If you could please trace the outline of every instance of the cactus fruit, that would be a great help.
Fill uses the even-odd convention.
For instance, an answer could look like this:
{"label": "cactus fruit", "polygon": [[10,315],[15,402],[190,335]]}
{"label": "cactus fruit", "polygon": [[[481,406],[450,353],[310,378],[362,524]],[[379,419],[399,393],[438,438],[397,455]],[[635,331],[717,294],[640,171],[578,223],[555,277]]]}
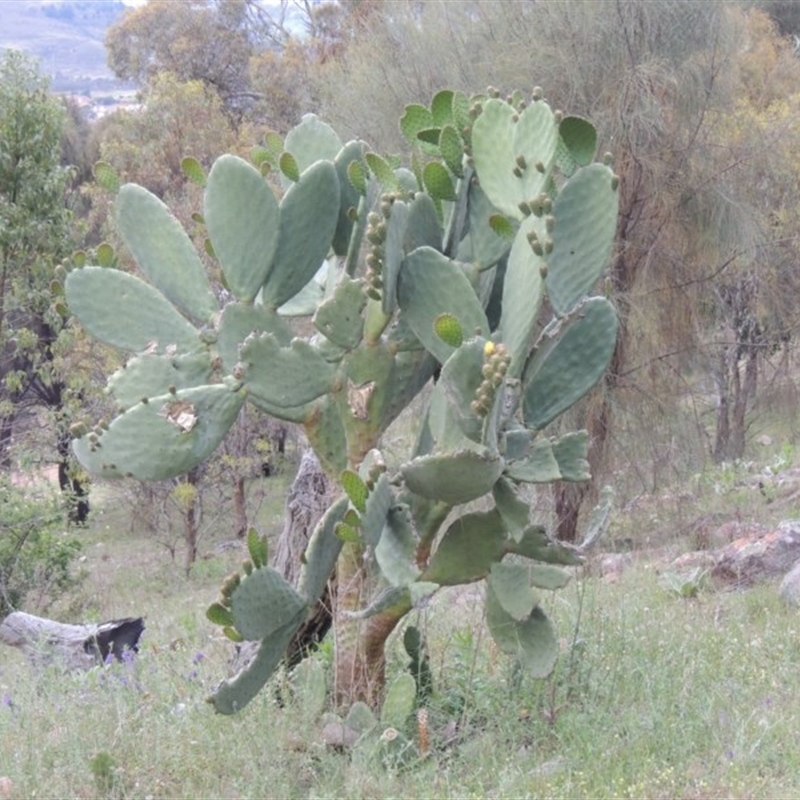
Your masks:
{"label": "cactus fruit", "polygon": [[[203,210],[194,220],[208,229],[207,252],[218,261],[232,299],[220,308],[200,258],[184,230],[162,202],[138,185],[120,188],[117,211],[121,233],[146,280],[116,269],[113,251],[96,267],[77,257],[72,270],[57,279],[71,310],[91,334],[127,352],[128,364],[109,378],[108,389],[123,409],[109,425],[75,428],[74,450],[85,467],[106,477],[166,478],[189,470],[214,451],[246,402],[281,419],[300,423],[329,475],[339,477],[343,495],[327,510],[310,539],[295,588],[269,566],[265,539],[248,534],[249,560],[223,586],[207,617],[232,639],[260,642],[252,665],[219,687],[211,701],[217,710],[229,714],[243,707],[270,678],[310,608],[319,601],[338,562],[340,621],[374,618],[350,657],[373,659],[363,674],[381,675],[384,638],[404,616],[442,586],[487,580],[487,624],[500,650],[517,659],[532,675],[547,675],[557,656],[556,638],[539,602],[538,591],[560,589],[570,577],[558,566],[580,563],[580,551],[554,542],[531,519],[527,494],[535,484],[589,479],[586,431],[550,436],[542,432],[600,381],[616,346],[617,315],[609,298],[592,296],[611,253],[616,229],[619,180],[607,164],[592,163],[597,136],[588,121],[552,112],[537,87],[529,104],[519,92],[472,97],[442,89],[428,106],[407,106],[400,127],[414,150],[410,170],[354,141],[345,144],[325,122],[310,114],[282,140],[272,133],[253,151],[255,166],[231,154],[217,159],[207,176],[190,158],[185,170],[204,189]],[[408,632],[406,646],[418,673],[390,686],[380,724],[373,714],[361,731],[388,763],[399,764],[413,752],[403,729],[423,690],[420,679],[426,661],[419,641]],[[388,426],[434,376],[435,380],[412,454],[396,470],[388,469],[374,450]],[[607,525],[611,499],[605,498],[591,525],[587,546]],[[262,175],[279,168],[283,193],[279,200]],[[313,332],[304,338],[289,314],[311,317]],[[459,506],[485,497],[489,510],[464,512]],[[352,699],[375,695],[357,686]]]}

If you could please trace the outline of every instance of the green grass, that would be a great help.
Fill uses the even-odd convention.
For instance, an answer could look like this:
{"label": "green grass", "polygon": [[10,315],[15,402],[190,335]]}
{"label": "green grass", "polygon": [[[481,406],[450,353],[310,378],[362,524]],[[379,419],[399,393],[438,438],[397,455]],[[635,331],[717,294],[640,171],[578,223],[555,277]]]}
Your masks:
{"label": "green grass", "polygon": [[[702,589],[695,599],[681,599],[665,587],[653,559],[643,556],[614,584],[586,574],[544,600],[562,638],[562,654],[552,678],[538,683],[521,675],[492,646],[483,627],[478,586],[444,592],[411,620],[427,633],[436,690],[430,709],[431,757],[403,771],[388,771],[360,754],[338,754],[321,743],[321,723],[296,705],[277,706],[273,689],[264,692],[236,718],[215,716],[205,699],[226,672],[231,647],[205,619],[203,610],[216,595],[221,577],[242,560],[241,551],[201,560],[188,580],[154,540],[129,532],[126,512],[108,491],[84,538],[88,580],[57,607],[60,619],[106,619],[133,614],[147,617],[142,651],[134,665],[117,665],[83,674],[64,674],[55,669],[33,673],[15,650],[0,649],[0,775],[11,779],[11,797],[449,798],[565,797],[740,798],[800,795],[800,754],[792,744],[800,723],[800,617],[780,604],[772,584],[741,592],[714,593]],[[389,642],[390,673],[403,669],[406,661],[399,632]],[[326,647],[316,658],[327,667],[331,650]],[[271,535],[280,532],[280,519],[272,514]],[[455,741],[447,724],[459,723]]]}

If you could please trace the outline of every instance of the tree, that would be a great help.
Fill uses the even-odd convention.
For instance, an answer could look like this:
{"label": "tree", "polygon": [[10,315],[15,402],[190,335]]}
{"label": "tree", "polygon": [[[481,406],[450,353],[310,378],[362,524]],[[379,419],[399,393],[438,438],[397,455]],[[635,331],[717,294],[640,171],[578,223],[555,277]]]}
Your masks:
{"label": "tree", "polygon": [[[763,105],[794,92],[798,65],[788,45],[763,26],[763,15],[747,14],[728,3],[619,0],[612,2],[531,3],[510,1],[499,3],[387,3],[367,21],[364,34],[353,39],[319,77],[322,113],[344,129],[358,119],[360,134],[388,149],[397,149],[399,140],[390,108],[443,85],[519,85],[534,74],[555,106],[566,107],[595,121],[602,148],[612,152],[622,188],[616,255],[607,275],[621,312],[622,336],[602,390],[574,412],[592,433],[591,470],[599,482],[606,470],[631,479],[621,491],[653,490],[664,477],[697,471],[709,455],[740,452],[745,438],[737,434],[734,449],[718,447],[704,425],[708,394],[703,391],[721,367],[718,333],[724,307],[717,283],[758,274],[760,291],[733,295],[757,308],[768,298],[789,297],[791,242],[796,233],[782,187],[791,158],[779,159],[792,113],[790,104],[780,125],[739,126],[736,132],[719,124],[741,115],[741,98],[758,96]],[[554,499],[564,538],[575,536],[583,498],[596,487],[558,486]],[[743,351],[728,335],[727,367],[718,388],[736,390],[735,354],[771,352],[765,341],[749,342]],[[695,423],[685,423],[685,398],[694,397],[699,411]],[[752,392],[745,404],[720,396],[739,411],[753,406]],[[781,227],[765,224],[774,209],[781,208]],[[775,266],[764,269],[767,255]]]}
{"label": "tree", "polygon": [[24,409],[38,405],[52,409],[57,416],[56,446],[63,490],[74,492],[80,500],[75,513],[81,521],[88,512],[83,484],[70,473],[69,420],[70,386],[56,368],[58,341],[65,321],[56,309],[52,285],[55,265],[72,250],[71,215],[65,201],[72,171],[61,164],[64,108],[48,91],[48,84],[31,58],[17,51],[7,50],[0,60],[0,468],[9,469],[12,432]]}
{"label": "tree", "polygon": [[216,92],[231,109],[243,100],[249,88],[247,73],[252,44],[248,29],[248,4],[243,0],[186,0],[180,3],[169,0],[152,0],[138,8],[129,10],[119,22],[108,30],[106,40],[109,66],[120,79],[133,80],[145,86],[161,73],[170,72],[179,82],[200,81]]}

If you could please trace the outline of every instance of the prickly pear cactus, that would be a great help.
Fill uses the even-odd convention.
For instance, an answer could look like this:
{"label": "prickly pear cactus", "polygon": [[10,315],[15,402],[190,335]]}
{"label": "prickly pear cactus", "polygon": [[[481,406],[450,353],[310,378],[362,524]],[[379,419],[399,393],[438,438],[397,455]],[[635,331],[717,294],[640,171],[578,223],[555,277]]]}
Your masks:
{"label": "prickly pear cactus", "polygon": [[[75,440],[75,453],[87,468],[106,477],[164,478],[186,472],[215,450],[246,401],[272,416],[302,425],[326,470],[340,479],[343,495],[322,520],[309,546],[299,587],[291,587],[267,564],[265,550],[255,539],[242,575],[230,578],[208,616],[232,637],[261,641],[258,657],[248,670],[222,685],[212,701],[225,714],[245,706],[279,665],[282,653],[338,564],[339,586],[355,587],[361,605],[340,601],[339,625],[380,618],[343,642],[380,660],[382,641],[364,644],[372,629],[384,638],[408,611],[443,586],[485,580],[488,626],[498,646],[538,677],[548,674],[557,656],[556,636],[540,604],[540,592],[561,588],[570,576],[558,566],[579,563],[581,553],[554,542],[531,519],[523,485],[589,479],[586,432],[549,436],[546,428],[601,380],[616,345],[617,314],[607,297],[592,296],[613,249],[619,182],[608,163],[594,163],[596,135],[589,122],[553,111],[536,88],[528,99],[491,90],[474,97],[447,90],[437,93],[430,106],[408,106],[400,123],[413,151],[409,170],[353,141],[344,144],[330,127],[311,114],[285,138],[269,133],[249,162],[231,155],[220,156],[206,177],[191,158],[191,177],[205,186],[203,217],[208,233],[207,251],[217,260],[231,300],[222,306],[190,239],[164,204],[139,186],[123,185],[117,202],[118,225],[143,277],[100,266],[77,268],[66,277],[66,299],[86,330],[131,355],[107,385],[120,410],[114,421]],[[376,448],[388,426],[435,374],[436,379],[416,446],[405,462],[389,470]],[[291,316],[310,316],[315,333],[306,339],[294,336]],[[463,513],[459,507],[484,496],[491,501],[488,510]],[[270,172],[284,188],[280,198],[273,192]],[[380,662],[363,674],[383,675]]]}

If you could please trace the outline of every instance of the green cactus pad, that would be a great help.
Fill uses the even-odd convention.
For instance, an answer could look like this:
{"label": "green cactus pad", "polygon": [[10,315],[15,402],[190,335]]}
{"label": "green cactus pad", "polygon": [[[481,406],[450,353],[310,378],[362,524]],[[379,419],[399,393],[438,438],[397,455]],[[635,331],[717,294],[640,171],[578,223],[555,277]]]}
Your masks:
{"label": "green cactus pad", "polygon": [[553,565],[547,564],[533,564],[528,567],[529,577],[531,584],[537,588],[554,591],[565,587],[571,580],[571,574],[565,570]]}
{"label": "green cactus pad", "polygon": [[268,564],[268,545],[266,535],[259,536],[255,528],[250,527],[247,534],[247,545],[250,558],[255,568],[258,569]]}
{"label": "green cactus pad", "polygon": [[343,497],[331,505],[317,524],[310,538],[304,556],[304,562],[301,567],[297,588],[310,604],[316,603],[322,595],[326,585],[333,573],[342,544],[334,532],[336,524],[341,521],[348,507],[347,498]]}
{"label": "green cactus pad", "polygon": [[234,627],[234,619],[231,610],[222,605],[218,602],[214,602],[207,608],[206,615],[207,619],[214,624],[225,627]]}
{"label": "green cactus pad", "polygon": [[285,187],[299,180],[300,174],[300,170],[295,156],[288,152],[283,152],[280,156],[278,163],[282,174],[281,180],[281,184]]}
{"label": "green cactus pad", "polygon": [[296,183],[289,188],[280,203],[280,230],[277,250],[262,291],[263,303],[269,307],[277,309],[297,294],[313,278],[327,256],[338,221],[340,198],[339,182],[335,166],[330,161],[318,161],[303,172]]}
{"label": "green cactus pad", "polygon": [[378,724],[378,720],[368,705],[361,701],[357,701],[350,708],[344,723],[347,727],[362,735],[374,729]]}
{"label": "green cactus pad", "polygon": [[417,692],[415,679],[409,673],[402,673],[393,679],[387,688],[381,711],[380,724],[385,727],[403,728],[414,710]]}
{"label": "green cactus pad", "polygon": [[347,442],[345,432],[336,402],[332,396],[328,395],[315,402],[310,412],[303,420],[304,429],[309,441],[327,474],[332,475],[338,475],[347,465]]}
{"label": "green cactus pad", "polygon": [[352,161],[348,164],[347,171],[347,180],[360,196],[366,196],[368,189],[368,169],[361,161]]}
{"label": "green cactus pad", "polygon": [[483,380],[484,351],[485,339],[478,337],[464,343],[456,349],[443,366],[435,391],[443,395],[444,401],[433,407],[430,420],[432,433],[440,448],[445,448],[452,439],[447,433],[451,425],[455,424],[462,435],[477,443],[481,442],[482,428],[482,420],[470,407]]}
{"label": "green cactus pad", "polygon": [[553,205],[554,228],[552,234],[553,250],[546,258],[548,268],[546,282],[548,296],[556,314],[565,314],[584,296],[594,289],[609,259],[616,231],[618,211],[618,192],[612,188],[613,171],[603,164],[593,164],[577,171],[560,190]]}
{"label": "green cactus pad", "polygon": [[460,265],[430,247],[421,247],[409,254],[403,262],[398,287],[398,298],[400,307],[408,323],[427,350],[443,364],[455,349],[442,341],[435,332],[434,322],[441,314],[450,313],[457,317],[465,330],[471,334],[479,328],[484,334],[488,333],[488,322],[481,304],[469,280]]}
{"label": "green cactus pad", "polygon": [[[518,114],[510,104],[498,99],[490,99],[483,103],[482,111],[472,127],[472,146],[475,169],[483,190],[498,210],[512,218],[523,219],[519,204],[536,196],[542,192],[554,160],[558,134],[557,125],[551,110],[545,102],[534,103]],[[521,155],[526,165],[519,178],[515,173]],[[537,162],[543,166],[544,172],[535,168]]]}
{"label": "green cactus pad", "polygon": [[103,161],[98,161],[93,165],[92,172],[96,182],[103,189],[114,194],[118,194],[120,187],[120,181],[118,173],[111,164]]}
{"label": "green cactus pad", "polygon": [[188,179],[200,187],[205,187],[207,180],[205,171],[199,161],[195,157],[187,156],[181,160],[181,170]]}
{"label": "green cactus pad", "polygon": [[364,144],[359,141],[351,141],[343,147],[334,160],[334,165],[337,171],[340,190],[340,199],[338,220],[332,243],[334,253],[339,256],[347,255],[354,222],[350,215],[351,209],[358,209],[361,194],[349,177],[351,164],[363,164]]}
{"label": "green cactus pad", "polygon": [[335,344],[348,350],[357,346],[361,340],[363,332],[363,323],[362,312],[366,303],[362,280],[354,280],[344,277],[337,286],[332,297],[322,303],[317,309],[313,319],[314,326],[328,339]]}
{"label": "green cactus pad", "polygon": [[424,193],[418,193],[410,204],[403,245],[404,253],[410,253],[420,247],[427,246],[438,250],[442,248],[443,233],[435,205],[430,197]]}
{"label": "green cactus pad", "polygon": [[387,385],[385,402],[380,425],[384,429],[407,407],[410,402],[428,382],[437,368],[437,363],[434,357],[423,350],[399,351],[394,358],[393,367]]}
{"label": "green cactus pad", "polygon": [[390,510],[395,503],[395,499],[387,475],[382,473],[367,497],[365,510],[361,519],[361,529],[365,545],[373,550],[378,544],[389,514]]}
{"label": "green cactus pad", "polygon": [[533,440],[526,458],[507,463],[505,474],[514,481],[530,483],[548,483],[560,480],[562,476],[558,462],[554,455],[552,443],[547,439],[539,439]]}
{"label": "green cactus pad", "polygon": [[528,618],[522,621],[516,619],[504,609],[490,585],[487,589],[486,612],[487,626],[496,644],[501,651],[518,659],[519,663],[533,678],[545,678],[551,673],[558,656],[558,642],[551,623],[539,606],[535,607]]}
{"label": "green cactus pad", "polygon": [[503,478],[499,478],[492,488],[492,493],[496,507],[502,518],[510,535],[516,540],[520,540],[529,523],[530,506],[519,497],[511,483]]}
{"label": "green cactus pad", "polygon": [[452,106],[454,94],[453,90],[447,89],[442,89],[435,94],[431,102],[431,110],[433,121],[436,126],[442,126],[453,123],[453,115]]}
{"label": "green cactus pad", "polygon": [[433,116],[427,107],[417,104],[406,105],[405,111],[400,120],[400,129],[407,141],[413,146],[419,146],[417,135],[420,131],[434,127],[434,123]]}
{"label": "green cactus pad", "polygon": [[174,305],[195,320],[208,323],[218,310],[218,303],[210,288],[205,269],[188,235],[163,202],[143,187],[133,184],[126,184],[121,188],[117,199],[116,214],[120,232],[140,268],[150,281]]}
{"label": "green cactus pad", "polygon": [[231,155],[225,155],[217,159],[210,172],[204,198],[204,213],[214,251],[222,267],[228,287],[239,300],[249,302],[253,300],[266,279],[278,244],[279,220],[279,206],[274,194],[260,172],[242,159]]}
{"label": "green cactus pad", "polygon": [[291,672],[291,687],[292,697],[296,702],[296,708],[301,709],[305,719],[315,719],[321,716],[325,710],[328,698],[327,680],[325,668],[319,660],[311,658],[305,658]]}
{"label": "green cactus pad", "polygon": [[[570,162],[577,166],[586,166],[590,164],[595,156],[597,145],[597,132],[593,125],[586,119],[576,116],[565,116],[559,124],[559,135],[560,143],[568,153]],[[565,171],[559,162],[559,167],[568,178],[572,173]]]}
{"label": "green cactus pad", "polygon": [[577,482],[588,481],[591,477],[588,456],[589,435],[586,429],[564,435],[552,443],[552,451],[561,474],[561,480]]}
{"label": "green cactus pad", "polygon": [[375,558],[386,581],[393,586],[406,586],[418,578],[420,571],[414,562],[414,556],[417,542],[413,530],[409,509],[404,505],[395,505],[389,509],[385,525],[375,548]]}
{"label": "green cactus pad", "polygon": [[[471,133],[472,121],[469,115],[470,101],[466,94],[460,91],[454,91],[451,100],[451,108],[453,123],[456,128],[465,139],[471,138]],[[465,135],[465,129],[466,129],[469,135]]]}
{"label": "green cactus pad", "polygon": [[[492,224],[491,219],[497,215],[497,210],[481,188],[480,184],[474,183],[469,187],[469,201],[468,218],[469,230],[466,244],[471,249],[471,260],[477,263],[479,269],[483,270],[487,269],[502,259],[509,251],[513,238],[506,235],[499,234]],[[512,223],[506,220],[507,226],[513,230]]]}
{"label": "green cactus pad", "polygon": [[441,585],[457,585],[482,579],[488,574],[493,564],[500,561],[504,554],[506,531],[502,518],[496,510],[486,512],[476,512],[464,515],[453,521],[444,534],[440,542],[420,580]]}
{"label": "green cactus pad", "polygon": [[377,154],[372,152],[365,153],[365,160],[370,170],[384,191],[397,191],[401,188],[398,180],[392,168],[387,161]]}
{"label": "green cactus pad", "polygon": [[96,247],[95,254],[98,265],[102,267],[113,267],[116,260],[116,255],[113,247],[105,241]]}
{"label": "green cactus pad", "polygon": [[604,374],[615,348],[618,323],[614,308],[604,297],[589,298],[579,306],[564,326],[562,332],[541,348],[528,363],[523,374],[523,414],[527,427],[541,429],[585,395]]}
{"label": "green cactus pad", "polygon": [[394,312],[397,306],[397,284],[402,262],[406,254],[405,241],[408,228],[410,212],[409,206],[405,202],[397,200],[392,205],[391,214],[387,223],[386,238],[384,245],[384,262],[381,274],[383,282],[383,288],[381,293],[382,309],[385,314],[390,314]]}
{"label": "green cactus pad", "polygon": [[416,583],[409,586],[391,586],[378,593],[367,606],[356,611],[345,612],[345,618],[353,620],[363,620],[377,615],[386,613],[398,619],[414,607],[412,588],[418,589],[422,585],[427,591],[427,597],[439,587],[434,584],[420,584]]}
{"label": "green cactus pad", "polygon": [[139,402],[143,396],[151,397],[166,394],[172,386],[176,389],[184,389],[207,384],[212,371],[212,360],[210,354],[206,351],[172,356],[147,354],[134,357],[109,377],[107,386],[108,390],[123,408],[128,408]]}
{"label": "green cactus pad", "polygon": [[[352,444],[363,435],[371,438],[383,419],[385,406],[389,399],[388,394],[394,361],[390,348],[383,342],[371,346],[358,348],[348,353],[342,360],[342,366],[347,379],[346,388],[342,395],[345,426]],[[373,441],[366,449],[375,446]]]}
{"label": "green cactus pad", "polygon": [[278,314],[264,307],[241,303],[229,303],[225,307],[220,318],[217,347],[225,368],[230,374],[240,360],[239,347],[250,334],[268,333],[273,335],[278,343],[284,347],[289,345],[293,337],[292,331],[287,324]]}
{"label": "green cactus pad", "polygon": [[237,629],[245,639],[256,640],[270,637],[307,609],[307,603],[304,597],[297,593],[278,572],[270,567],[263,567],[254,571],[248,576],[244,577],[231,598],[233,615]]}
{"label": "green cactus pad", "polygon": [[403,479],[410,490],[426,498],[438,500],[449,505],[456,505],[474,500],[490,491],[494,483],[502,472],[505,463],[499,456],[484,454],[470,450],[464,450],[453,454],[425,456],[415,459],[400,467]]}
{"label": "green cactus pad", "polygon": [[342,149],[342,142],[338,135],[332,127],[314,114],[306,114],[300,123],[288,132],[284,142],[284,149],[293,155],[301,173],[317,161],[324,160],[333,162]]}
{"label": "green cactus pad", "polygon": [[152,351],[162,354],[173,347],[180,351],[196,351],[201,347],[198,332],[164,297],[160,292],[140,279],[119,270],[88,266],[68,273],[65,286],[66,298],[71,311],[92,335],[111,345],[133,352]]}
{"label": "green cactus pad", "polygon": [[509,377],[520,377],[532,345],[532,339],[544,294],[541,270],[544,261],[532,251],[528,236],[534,233],[541,237],[546,235],[544,220],[531,215],[522,222],[510,250],[503,287],[502,311],[500,324],[503,340],[512,356],[509,368]]}
{"label": "green cactus pad", "polygon": [[432,161],[425,165],[423,172],[423,182],[428,193],[434,200],[447,201],[454,201],[456,198],[455,188],[450,174],[444,166],[438,162]]}
{"label": "green cactus pad", "polygon": [[508,539],[505,544],[506,552],[522,556],[537,561],[568,566],[580,565],[582,561],[579,555],[574,550],[552,540],[541,526],[529,526],[518,541],[512,538]]}
{"label": "green cactus pad", "polygon": [[445,125],[441,130],[439,141],[439,148],[443,158],[449,170],[458,178],[462,177],[464,173],[462,164],[464,155],[463,143],[461,137],[456,129],[453,125]]}
{"label": "green cactus pad", "polygon": [[287,647],[305,618],[305,609],[292,620],[268,638],[262,641],[255,659],[251,664],[231,679],[223,681],[209,700],[218,713],[233,714],[245,707],[259,692],[283,660]]}
{"label": "green cactus pad", "polygon": [[339,481],[345,493],[353,506],[359,513],[363,514],[366,510],[366,504],[368,493],[368,489],[364,481],[359,474],[352,470],[348,469],[341,473]]}
{"label": "green cactus pad", "polygon": [[529,618],[534,608],[538,603],[537,593],[532,589],[528,564],[498,562],[493,564],[487,579],[487,583],[503,611],[517,621],[523,621]]}
{"label": "green cactus pad", "polygon": [[244,399],[243,394],[225,385],[219,384],[188,389],[150,399],[147,403],[141,402],[114,420],[107,431],[103,431],[94,449],[88,437],[83,437],[72,444],[80,463],[89,471],[107,478],[129,475],[141,480],[164,480],[184,473],[208,457],[217,447],[237,417]]}
{"label": "green cactus pad", "polygon": [[271,333],[251,334],[240,347],[240,361],[244,368],[242,380],[248,392],[270,405],[290,408],[303,405],[330,391],[334,380],[334,370],[308,343],[300,339],[294,339],[288,347],[282,347]]}

